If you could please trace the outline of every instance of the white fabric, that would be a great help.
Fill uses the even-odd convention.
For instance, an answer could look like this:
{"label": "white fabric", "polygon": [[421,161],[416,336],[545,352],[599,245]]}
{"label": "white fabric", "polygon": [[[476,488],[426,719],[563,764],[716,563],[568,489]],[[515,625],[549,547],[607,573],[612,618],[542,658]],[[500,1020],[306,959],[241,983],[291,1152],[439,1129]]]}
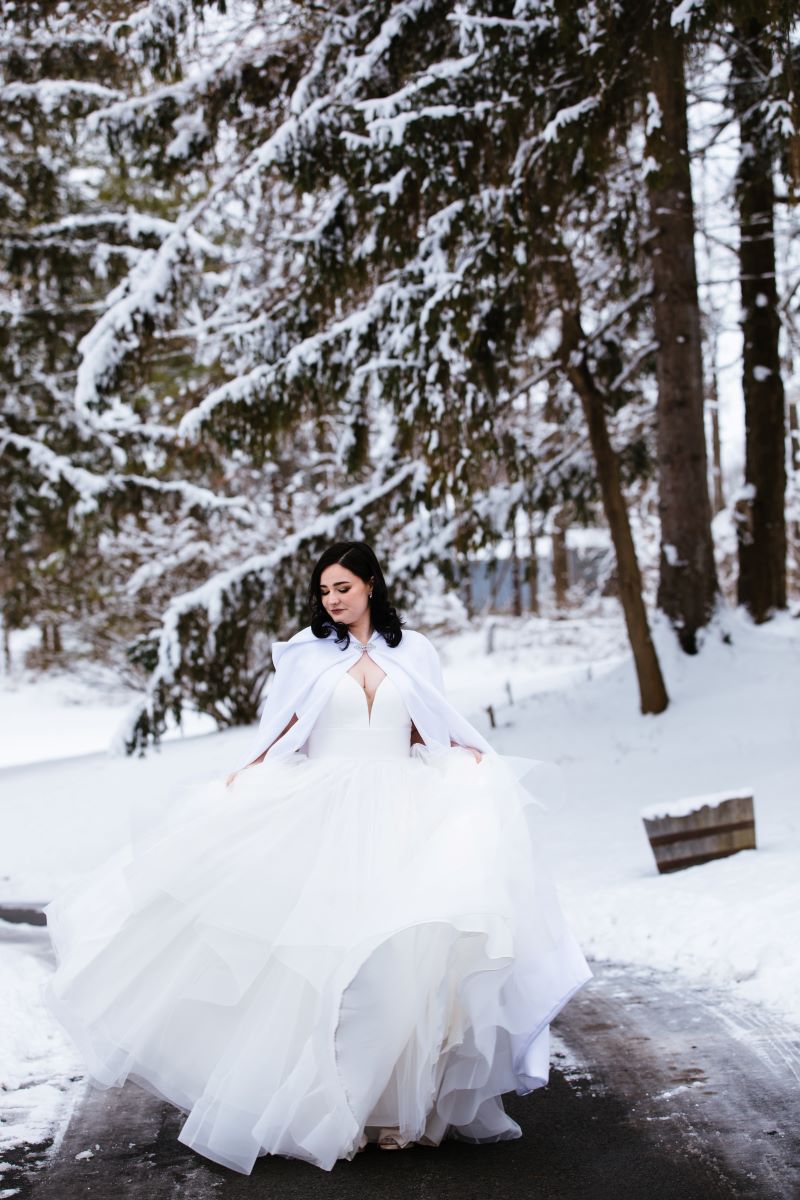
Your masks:
{"label": "white fabric", "polygon": [[[318,639],[307,626],[286,642],[273,642],[272,653],[275,670],[262,713],[258,732],[246,756],[237,766],[243,767],[251,763],[269,746],[268,758],[276,760],[286,758],[297,750],[305,750],[308,735],[338,681],[363,654],[353,638],[347,648],[337,645],[334,635]],[[395,647],[390,647],[380,633],[374,632],[368,643],[370,656],[394,682],[424,743],[430,748],[450,746],[451,741],[463,746],[472,746],[487,754],[493,754],[494,750],[481,734],[447,701],[438,653],[424,634],[414,630],[403,630],[402,641]],[[276,741],[295,713],[298,719],[294,726]]]}
{"label": "white fabric", "polygon": [[245,769],[229,790],[219,783],[194,795],[133,851],[127,850],[46,908],[58,966],[47,992],[48,1003],[78,1046],[96,1083],[106,1088],[132,1079],[188,1113],[179,1140],[213,1160],[246,1174],[264,1152],[299,1157],[327,1170],[385,1124],[437,1144],[446,1134],[482,1142],[519,1137],[520,1127],[503,1111],[502,1092],[526,1093],[548,1081],[548,1023],[591,973],[563,918],[535,831],[537,809],[504,756],[490,754],[479,764],[462,748],[409,747],[410,718],[396,674],[380,682],[369,719],[365,695],[354,679],[337,671],[337,680],[308,740],[308,751]]}

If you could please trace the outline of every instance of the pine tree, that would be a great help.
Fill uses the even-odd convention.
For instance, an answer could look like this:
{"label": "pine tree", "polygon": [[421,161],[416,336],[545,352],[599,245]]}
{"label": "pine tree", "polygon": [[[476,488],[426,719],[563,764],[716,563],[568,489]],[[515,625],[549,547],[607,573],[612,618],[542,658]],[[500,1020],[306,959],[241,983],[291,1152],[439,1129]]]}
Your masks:
{"label": "pine tree", "polygon": [[[539,63],[573,51],[575,16],[560,22],[494,19],[482,6],[384,5],[342,7],[315,49],[313,74],[301,82],[290,107],[293,115],[270,141],[269,166],[312,201],[306,222],[314,234],[296,233],[297,258],[280,276],[292,278],[291,304],[269,310],[282,335],[267,364],[216,389],[183,424],[187,433],[210,427],[247,449],[276,402],[300,414],[320,399],[340,421],[347,443],[358,447],[387,401],[393,454],[416,461],[425,475],[424,504],[472,514],[459,523],[477,538],[506,533],[516,507],[568,487],[572,504],[597,503],[597,481],[585,452],[586,434],[565,451],[563,436],[555,474],[542,461],[538,434],[525,441],[511,401],[525,391],[524,378],[543,369],[534,341],[546,332],[559,308],[547,281],[547,247],[581,185],[597,178],[577,165],[585,151],[579,118],[600,106],[587,90],[595,81],[589,56],[574,78],[558,78],[550,89],[534,83]],[[504,505],[497,509],[498,485],[507,488]],[[305,319],[302,330],[292,326],[297,312]],[[248,405],[248,423],[240,421],[243,403]],[[663,685],[653,711],[665,703]],[[508,105],[509,87],[518,101]]]}
{"label": "pine tree", "polygon": [[652,218],[652,253],[654,329],[657,341],[659,502],[662,535],[659,605],[674,623],[682,648],[691,654],[697,649],[697,634],[713,614],[718,590],[711,533],[704,420],[704,390],[701,347],[701,324],[694,250],[695,225],[689,160],[684,69],[684,35],[671,21],[672,4],[655,3],[652,15],[650,70],[647,123],[647,149],[650,160],[647,180]]}
{"label": "pine tree", "polygon": [[[0,287],[4,299],[0,335],[4,350],[0,371],[3,393],[0,482],[4,523],[1,605],[6,628],[37,620],[53,632],[52,647],[59,645],[58,628],[64,621],[82,621],[117,585],[97,549],[101,536],[128,514],[148,510],[190,516],[231,506],[202,485],[202,457],[194,447],[189,453],[191,482],[167,477],[170,461],[177,459],[173,435],[162,419],[172,386],[189,372],[189,356],[174,338],[169,359],[154,353],[149,329],[119,325],[129,356],[125,403],[117,393],[101,415],[84,401],[88,375],[108,372],[96,321],[109,299],[121,309],[172,231],[169,193],[153,188],[151,178],[108,153],[104,135],[91,124],[99,112],[120,104],[173,50],[192,5],[71,5],[42,3],[5,6],[0,52],[4,84],[0,97],[4,128],[3,188],[0,194]],[[194,265],[212,248],[197,238]]]}
{"label": "pine tree", "polygon": [[[539,514],[563,504],[580,520],[596,520],[603,504],[618,547],[633,549],[624,496],[653,470],[656,403],[673,425],[664,362],[663,312],[649,290],[647,195],[655,212],[659,186],[685,197],[682,155],[680,73],[666,71],[674,103],[650,104],[648,150],[661,154],[654,114],[667,114],[672,139],[646,184],[640,137],[649,115],[641,82],[653,59],[652,26],[664,40],[662,67],[682,41],[663,26],[664,4],[497,3],[385,0],[381,3],[231,5],[229,15],[209,21],[213,5],[151,7],[183,14],[151,63],[138,56],[125,96],[100,105],[91,122],[138,199],[146,182],[163,226],[149,225],[150,255],[132,254],[115,287],[98,296],[75,369],[74,410],[90,431],[99,491],[138,488],[160,512],[167,484],[186,493],[188,477],[250,520],[254,543],[232,531],[229,560],[206,558],[216,573],[202,585],[191,575],[135,644],[133,656],[152,671],[150,697],[133,721],[129,744],[141,746],[187,701],[225,721],[250,719],[263,681],[266,641],[287,631],[301,612],[308,559],[333,536],[368,536],[388,556],[398,596],[412,594],[415,575],[429,559],[445,564],[510,535],[518,510]],[[707,560],[684,572],[677,547],[672,575],[682,584],[670,609],[688,649],[709,612]],[[644,664],[649,640],[634,555],[623,592]],[[661,443],[659,481],[667,503],[688,450],[666,456]],[[670,351],[693,387],[699,340]],[[691,214],[685,208],[665,242],[686,251]],[[643,704],[655,712],[667,699],[643,668]],[[701,505],[685,546],[707,547]],[[689,457],[696,466],[697,412],[690,404]],[[558,394],[559,420],[547,420],[548,388]],[[124,521],[116,544],[123,559],[131,534]],[[151,600],[155,607],[179,581],[177,573]],[[564,262],[576,283],[564,288]]]}

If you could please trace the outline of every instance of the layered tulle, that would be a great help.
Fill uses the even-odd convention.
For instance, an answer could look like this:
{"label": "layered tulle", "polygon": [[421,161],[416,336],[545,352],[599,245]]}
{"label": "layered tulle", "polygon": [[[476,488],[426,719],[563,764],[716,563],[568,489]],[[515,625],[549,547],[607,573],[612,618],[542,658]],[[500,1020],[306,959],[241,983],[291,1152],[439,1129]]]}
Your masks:
{"label": "layered tulle", "polygon": [[187,1112],[180,1140],[213,1160],[247,1173],[260,1153],[288,1154],[329,1169],[382,1126],[398,1127],[407,1137],[438,1143],[446,1134],[484,1141],[519,1136],[519,1127],[503,1111],[502,1092],[526,1093],[548,1081],[548,1023],[590,974],[564,919],[538,845],[532,801],[509,761],[488,755],[478,766],[466,750],[430,751],[417,747],[410,757],[296,756],[245,770],[229,790],[218,784],[199,792],[137,844],[47,907],[47,917],[59,965],[48,991],[49,1003],[84,1055],[90,1074],[102,1087],[135,1080]]}

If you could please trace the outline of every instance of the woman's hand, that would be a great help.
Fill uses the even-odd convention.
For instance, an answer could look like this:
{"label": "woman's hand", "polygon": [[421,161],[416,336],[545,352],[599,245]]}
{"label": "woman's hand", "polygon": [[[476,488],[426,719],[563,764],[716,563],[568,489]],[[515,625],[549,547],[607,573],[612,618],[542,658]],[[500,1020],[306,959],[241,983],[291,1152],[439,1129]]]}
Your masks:
{"label": "woman's hand", "polygon": [[475,748],[468,746],[463,746],[451,739],[451,748],[461,748],[466,750],[473,755],[473,756],[477,765],[482,761],[483,754]]}
{"label": "woman's hand", "polygon": [[227,778],[225,782],[226,788],[229,788],[233,783],[239,772],[234,770]]}

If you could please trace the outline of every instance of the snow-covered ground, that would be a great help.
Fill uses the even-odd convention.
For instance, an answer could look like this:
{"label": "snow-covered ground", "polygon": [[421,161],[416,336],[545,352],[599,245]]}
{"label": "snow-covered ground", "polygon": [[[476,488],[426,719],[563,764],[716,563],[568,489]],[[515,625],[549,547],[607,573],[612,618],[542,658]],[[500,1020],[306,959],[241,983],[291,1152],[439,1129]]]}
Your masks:
{"label": "snow-covered ground", "polygon": [[83,1068],[75,1051],[55,1024],[42,1004],[41,991],[52,966],[47,933],[42,927],[11,925],[3,929],[0,947],[0,1199],[15,1193],[2,1187],[4,1170],[3,1155],[22,1141],[36,1146],[45,1143],[64,1119],[76,1094],[75,1085],[82,1075]]}
{"label": "snow-covered ground", "polygon": [[[769,1006],[800,1024],[800,714],[800,621],[785,616],[757,629],[738,613],[727,615],[709,634],[700,656],[683,656],[668,629],[657,629],[656,638],[672,704],[660,717],[640,717],[630,659],[586,679],[533,696],[502,714],[508,725],[494,737],[499,750],[531,753],[557,761],[562,769],[563,797],[543,822],[559,873],[562,898],[586,952],[596,957],[676,969],[696,979],[726,985],[739,995]],[[758,849],[659,877],[641,818],[642,811],[690,797],[744,789],[754,794]]]}
{"label": "snow-covered ground", "polygon": [[[34,682],[29,672],[21,672],[12,678],[0,681],[0,767],[25,764],[103,752],[123,723],[136,698],[130,690],[110,682],[102,675],[90,682],[75,673],[57,673]],[[212,719],[190,712],[182,732],[170,727],[165,736],[166,741],[215,728]]]}
{"label": "snow-covered ground", "polygon": [[[731,993],[759,1002],[800,1025],[800,751],[800,621],[784,617],[757,629],[738,614],[729,614],[709,633],[701,655],[684,657],[668,629],[655,629],[672,704],[663,716],[642,718],[621,620],[612,606],[600,615],[573,621],[505,619],[446,639],[437,637],[451,699],[504,751],[557,762],[561,783],[546,790],[547,810],[538,818],[549,845],[564,905],[588,955],[680,971],[695,980],[730,986]],[[16,679],[0,696],[5,762],[43,761],[0,769],[0,903],[43,902],[118,847],[139,824],[204,780],[227,775],[250,740],[249,730],[174,739],[144,759],[126,759],[99,752],[78,757],[77,745],[92,751],[115,730],[121,711],[85,690],[82,702],[57,703],[58,684],[28,686]],[[14,1141],[39,1141],[53,1127],[69,1082],[81,1067],[39,1004],[39,992],[47,971],[46,937],[10,930],[0,945],[0,1152]],[[758,849],[667,876],[658,876],[640,817],[644,808],[747,786],[755,796]],[[69,758],[64,758],[67,719],[74,721]],[[490,731],[488,708],[493,708],[498,727]]]}

